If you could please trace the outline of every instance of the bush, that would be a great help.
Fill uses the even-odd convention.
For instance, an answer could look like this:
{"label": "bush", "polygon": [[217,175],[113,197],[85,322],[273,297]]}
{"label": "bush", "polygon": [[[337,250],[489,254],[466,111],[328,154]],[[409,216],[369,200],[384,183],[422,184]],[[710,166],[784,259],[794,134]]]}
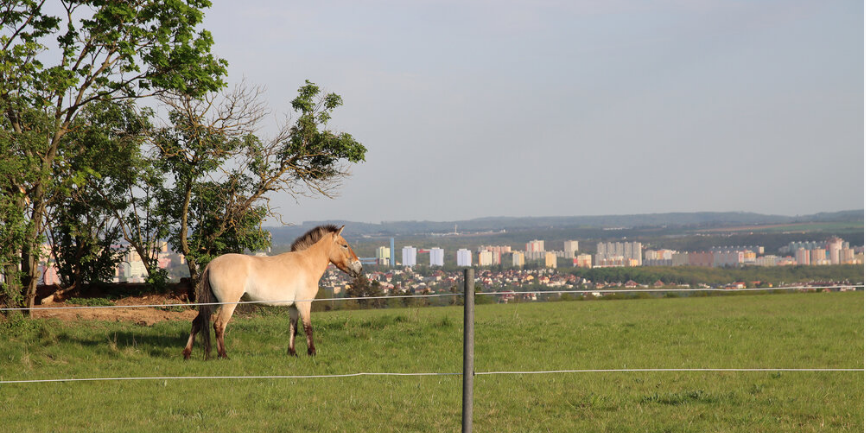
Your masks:
{"label": "bush", "polygon": [[67,303],[76,305],[87,306],[115,306],[114,302],[106,298],[70,298]]}

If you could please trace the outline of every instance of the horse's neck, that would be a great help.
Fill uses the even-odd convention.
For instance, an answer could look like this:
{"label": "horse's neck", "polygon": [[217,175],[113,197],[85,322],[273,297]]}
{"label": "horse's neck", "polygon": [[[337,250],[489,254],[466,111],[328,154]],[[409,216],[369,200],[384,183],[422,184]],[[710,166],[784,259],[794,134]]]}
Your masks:
{"label": "horse's neck", "polygon": [[315,275],[318,275],[319,279],[324,274],[330,262],[329,256],[330,250],[329,239],[328,235],[306,249],[298,252],[298,254],[302,254],[310,259],[310,263],[314,266]]}

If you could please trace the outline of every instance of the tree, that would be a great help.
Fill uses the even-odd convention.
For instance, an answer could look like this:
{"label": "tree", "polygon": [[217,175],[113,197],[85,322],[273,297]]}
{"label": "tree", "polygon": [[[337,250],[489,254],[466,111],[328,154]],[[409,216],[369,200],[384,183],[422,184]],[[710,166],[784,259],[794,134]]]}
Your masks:
{"label": "tree", "polygon": [[[100,0],[61,0],[62,16],[49,15],[43,9],[46,0],[11,0],[0,6],[0,91],[0,186],[4,194],[0,206],[0,239],[11,242],[0,251],[5,279],[4,290],[10,300],[32,307],[34,303],[40,241],[46,229],[47,210],[56,196],[57,180],[53,175],[57,167],[68,165],[66,146],[78,145],[67,138],[80,112],[89,105],[103,101],[132,100],[160,94],[167,91],[196,96],[222,88],[227,63],[211,55],[212,38],[207,30],[197,30],[203,18],[202,10],[211,4],[205,0],[167,2],[148,0],[136,2],[108,2]],[[65,173],[83,171],[88,168],[68,166],[56,171]],[[52,36],[57,40],[54,46],[45,45]]]}
{"label": "tree", "polygon": [[298,116],[294,123],[284,123],[276,136],[266,140],[257,135],[260,121],[268,112],[260,100],[261,89],[239,85],[231,92],[222,95],[208,94],[201,98],[179,95],[161,98],[171,109],[169,117],[171,124],[155,133],[154,145],[158,152],[154,164],[170,176],[161,197],[162,211],[171,225],[170,242],[175,250],[185,255],[191,276],[195,282],[201,267],[220,254],[260,249],[270,244],[269,234],[260,227],[267,216],[277,216],[269,206],[269,194],[279,192],[295,197],[306,195],[322,195],[330,197],[342,178],[348,174],[344,161],[355,164],[364,160],[366,148],[347,133],[335,133],[325,129],[334,109],[342,104],[342,98],[332,93],[323,95],[316,85],[307,81],[291,104]]}
{"label": "tree", "polygon": [[[137,183],[142,141],[149,127],[148,113],[139,113],[131,101],[97,101],[84,109],[65,138],[73,143],[63,146],[68,164],[56,165],[54,175],[57,180],[56,195],[48,209],[48,233],[53,255],[57,261],[60,276],[65,287],[52,296],[59,296],[78,289],[82,284],[108,281],[114,274],[115,269],[125,251],[117,248],[125,227],[123,218],[115,211],[128,207],[132,187]],[[137,243],[129,242],[135,248]]]}
{"label": "tree", "polygon": [[[384,292],[381,287],[380,283],[377,281],[370,282],[364,274],[359,274],[350,281],[349,286],[346,291],[346,295],[351,298],[370,297],[379,297],[384,296]],[[383,307],[387,304],[384,299],[360,299],[356,301],[361,307],[369,306],[373,308],[379,308]]]}

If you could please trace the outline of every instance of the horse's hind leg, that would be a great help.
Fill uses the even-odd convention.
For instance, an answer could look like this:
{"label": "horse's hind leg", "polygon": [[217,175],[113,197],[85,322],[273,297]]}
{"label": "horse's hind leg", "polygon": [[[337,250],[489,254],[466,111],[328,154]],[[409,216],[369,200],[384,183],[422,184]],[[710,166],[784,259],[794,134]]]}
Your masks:
{"label": "horse's hind leg", "polygon": [[[187,343],[183,351],[183,355],[185,360],[189,360],[194,342],[195,337],[198,332],[202,330],[201,319],[201,313],[192,321],[192,326],[190,335]],[[207,329],[205,332],[209,332]]]}
{"label": "horse's hind leg", "polygon": [[316,351],[313,340],[313,333],[310,314],[311,312],[311,302],[304,302],[302,303],[297,303],[298,308],[306,336],[308,351],[308,355],[312,356],[316,355]]}
{"label": "horse's hind leg", "polygon": [[297,326],[298,324],[299,312],[295,305],[289,307],[290,324],[289,329],[289,345],[287,353],[290,356],[297,356],[295,348],[295,339],[298,332]]}
{"label": "horse's hind leg", "polygon": [[214,322],[214,328],[217,342],[218,358],[227,358],[227,354],[224,339],[225,330],[230,319],[237,305],[238,304],[224,304],[220,309],[217,318]]}

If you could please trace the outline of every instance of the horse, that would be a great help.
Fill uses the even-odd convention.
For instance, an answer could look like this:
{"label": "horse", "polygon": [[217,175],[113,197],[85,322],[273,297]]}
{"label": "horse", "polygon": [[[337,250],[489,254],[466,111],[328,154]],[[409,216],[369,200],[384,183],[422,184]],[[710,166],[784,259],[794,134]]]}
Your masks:
{"label": "horse", "polygon": [[[311,316],[311,300],[315,298],[319,288],[318,283],[330,263],[354,278],[362,273],[361,262],[341,234],[345,226],[323,225],[312,229],[294,241],[289,252],[270,257],[260,257],[238,254],[227,254],[217,257],[206,266],[197,289],[197,301],[204,304],[223,301],[213,325],[216,337],[219,358],[227,358],[224,339],[225,330],[240,298],[268,305],[288,306],[290,318],[288,355],[297,356],[295,349],[298,319],[302,320],[307,342],[307,353],[311,356],[316,354],[312,333]],[[216,305],[200,305],[198,314],[192,322],[192,329],[183,353],[184,359],[189,360],[196,334],[203,330],[205,359],[209,359],[211,348],[209,327],[212,313],[216,310]]]}

